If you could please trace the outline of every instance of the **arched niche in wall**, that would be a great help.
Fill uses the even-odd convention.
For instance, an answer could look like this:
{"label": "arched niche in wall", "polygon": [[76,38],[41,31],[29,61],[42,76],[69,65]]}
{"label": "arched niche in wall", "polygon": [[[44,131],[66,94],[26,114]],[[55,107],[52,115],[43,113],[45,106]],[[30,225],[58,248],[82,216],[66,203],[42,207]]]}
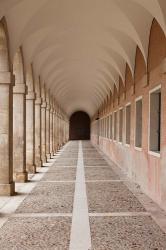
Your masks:
{"label": "arched niche in wall", "polygon": [[70,140],[89,140],[90,138],[90,118],[88,114],[84,112],[80,111],[73,113],[70,118],[70,129],[69,136]]}

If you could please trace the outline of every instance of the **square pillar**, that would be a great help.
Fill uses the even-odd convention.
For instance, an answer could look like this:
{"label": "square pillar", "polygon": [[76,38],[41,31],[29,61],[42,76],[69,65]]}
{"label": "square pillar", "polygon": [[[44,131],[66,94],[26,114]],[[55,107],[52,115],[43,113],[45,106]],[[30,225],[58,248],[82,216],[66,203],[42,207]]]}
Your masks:
{"label": "square pillar", "polygon": [[46,156],[46,105],[47,105],[45,101],[43,101],[41,105],[41,155],[42,165],[47,161]]}
{"label": "square pillar", "polygon": [[53,146],[52,144],[53,152],[53,156],[55,153],[55,112],[53,108],[52,117],[52,130],[53,128],[52,135],[52,142]]}
{"label": "square pillar", "polygon": [[28,179],[28,175],[26,169],[26,115],[25,117],[26,111],[26,95],[25,97],[26,91],[26,86],[23,82],[22,84],[16,84],[13,88],[13,145],[14,149],[13,156],[13,165],[14,177],[14,181],[19,182],[26,182]]}
{"label": "square pillar", "polygon": [[41,109],[42,99],[38,97],[35,101],[35,164],[37,167],[41,167],[42,166],[41,151]]}
{"label": "square pillar", "polygon": [[26,168],[29,174],[30,173],[36,173],[35,156],[35,93],[30,91],[26,97]]}
{"label": "square pillar", "polygon": [[13,86],[12,81],[13,83],[13,77],[10,72],[0,72],[0,126],[0,195],[13,195],[15,192],[15,186],[13,180]]}
{"label": "square pillar", "polygon": [[53,109],[51,106],[50,113],[50,151],[52,157],[54,154],[53,139]]}
{"label": "square pillar", "polygon": [[51,105],[47,104],[46,109],[46,157],[48,161],[51,157],[50,148],[50,106]]}

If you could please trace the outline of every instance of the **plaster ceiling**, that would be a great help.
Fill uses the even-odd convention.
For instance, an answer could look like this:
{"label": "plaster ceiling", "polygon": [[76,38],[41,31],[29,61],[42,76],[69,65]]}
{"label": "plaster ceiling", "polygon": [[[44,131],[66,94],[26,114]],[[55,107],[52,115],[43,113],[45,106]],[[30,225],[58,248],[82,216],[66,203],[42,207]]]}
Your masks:
{"label": "plaster ceiling", "polygon": [[6,16],[10,41],[10,50],[12,58],[20,45],[23,49],[25,65],[33,63],[35,77],[40,75],[41,81],[45,83],[54,95],[57,101],[66,113],[70,116],[74,111],[81,110],[85,111],[91,116],[94,114],[108,94],[113,91],[114,83],[118,89],[119,74],[124,81],[126,62],[134,75],[135,56],[136,46],[140,48],[146,63],[148,51],[148,42],[151,24],[154,17],[158,22],[166,34],[166,0],[160,0],[67,0],[0,0],[0,17]]}

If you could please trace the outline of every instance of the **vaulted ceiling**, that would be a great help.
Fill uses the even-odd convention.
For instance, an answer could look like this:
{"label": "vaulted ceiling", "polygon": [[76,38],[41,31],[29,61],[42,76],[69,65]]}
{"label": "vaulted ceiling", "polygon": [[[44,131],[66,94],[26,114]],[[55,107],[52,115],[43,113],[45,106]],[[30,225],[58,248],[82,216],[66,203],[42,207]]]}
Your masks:
{"label": "vaulted ceiling", "polygon": [[10,50],[12,59],[19,46],[22,46],[24,55],[25,65],[33,62],[34,73],[36,77],[40,75],[41,79],[48,87],[54,95],[57,101],[66,112],[69,115],[78,110],[86,111],[91,116],[95,113],[107,95],[113,90],[114,84],[118,87],[119,79],[119,75],[124,81],[126,62],[129,66],[133,75],[134,73],[136,47],[139,46],[146,63],[148,54],[148,42],[150,30],[153,18],[156,19],[166,34],[166,0],[160,0],[67,0],[0,0],[0,17],[5,16],[7,22],[10,41]]}

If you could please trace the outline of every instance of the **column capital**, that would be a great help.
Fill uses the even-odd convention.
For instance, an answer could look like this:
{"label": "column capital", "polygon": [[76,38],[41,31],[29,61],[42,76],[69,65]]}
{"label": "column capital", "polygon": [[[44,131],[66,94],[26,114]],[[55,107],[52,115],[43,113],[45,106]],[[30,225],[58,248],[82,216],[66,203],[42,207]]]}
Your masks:
{"label": "column capital", "polygon": [[23,83],[19,83],[19,84],[14,85],[13,89],[13,93],[16,94],[25,94],[27,90],[27,86]]}
{"label": "column capital", "polygon": [[10,84],[14,85],[15,79],[15,77],[11,72],[7,71],[5,72],[0,72],[0,86],[2,83],[2,85],[6,84]]}
{"label": "column capital", "polygon": [[51,110],[51,107],[48,103],[46,107],[47,110]]}
{"label": "column capital", "polygon": [[26,100],[35,100],[36,96],[35,92],[29,92],[26,96]]}
{"label": "column capital", "polygon": [[50,112],[53,113],[54,111],[54,109],[51,105],[50,107]]}
{"label": "column capital", "polygon": [[38,97],[37,97],[35,101],[35,105],[41,105],[42,103],[42,98]]}
{"label": "column capital", "polygon": [[41,108],[46,108],[47,106],[47,105],[46,101],[43,101],[41,105]]}

